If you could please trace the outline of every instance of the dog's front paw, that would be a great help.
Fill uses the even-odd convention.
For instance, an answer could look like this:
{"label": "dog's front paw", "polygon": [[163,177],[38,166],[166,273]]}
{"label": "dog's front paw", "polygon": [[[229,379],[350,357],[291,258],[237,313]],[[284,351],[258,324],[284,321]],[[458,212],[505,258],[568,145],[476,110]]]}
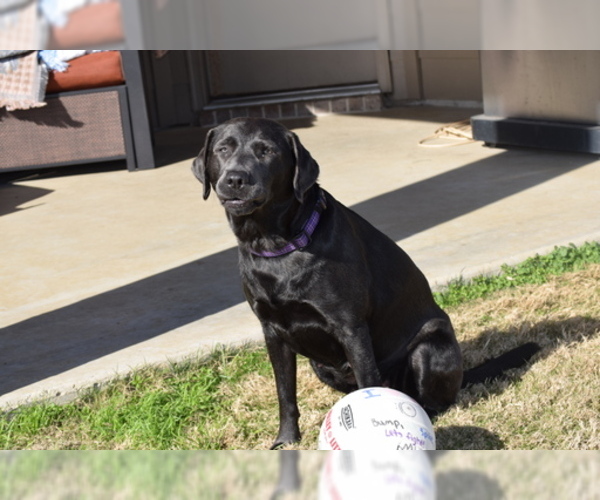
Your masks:
{"label": "dog's front paw", "polygon": [[270,449],[275,450],[280,448],[286,445],[297,443],[301,441],[301,435],[299,429],[295,429],[287,431],[280,431],[276,439],[272,445]]}

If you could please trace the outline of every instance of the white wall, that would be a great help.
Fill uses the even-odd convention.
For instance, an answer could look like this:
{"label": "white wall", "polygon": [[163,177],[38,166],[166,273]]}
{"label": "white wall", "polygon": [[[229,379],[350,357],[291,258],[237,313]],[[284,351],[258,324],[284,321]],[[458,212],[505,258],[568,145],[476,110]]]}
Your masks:
{"label": "white wall", "polygon": [[482,49],[500,49],[541,50],[560,49],[579,50],[600,49],[600,31],[597,26],[600,19],[600,1],[592,0],[480,0],[482,17]]}
{"label": "white wall", "polygon": [[600,1],[595,0],[294,0],[122,0],[128,49],[301,49],[306,48],[347,49],[450,50],[508,49],[600,49],[600,31],[597,26],[600,15]]}
{"label": "white wall", "polygon": [[375,49],[379,47],[379,8],[383,0],[219,0],[123,0],[128,47],[134,49],[176,49],[181,48],[218,50],[261,49]]}

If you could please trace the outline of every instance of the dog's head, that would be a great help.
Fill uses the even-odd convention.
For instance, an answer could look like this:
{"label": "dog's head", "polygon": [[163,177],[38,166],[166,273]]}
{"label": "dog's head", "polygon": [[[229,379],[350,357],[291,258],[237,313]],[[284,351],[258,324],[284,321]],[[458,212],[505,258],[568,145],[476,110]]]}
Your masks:
{"label": "dog's head", "polygon": [[308,189],[316,183],[319,173],[318,165],[302,145],[296,135],[277,122],[265,119],[238,118],[229,121],[209,131],[202,149],[193,164],[192,171],[204,186],[204,199],[208,198],[212,188],[227,211],[232,215],[241,216],[249,215],[261,207],[273,202],[282,201],[293,197],[302,202]]}

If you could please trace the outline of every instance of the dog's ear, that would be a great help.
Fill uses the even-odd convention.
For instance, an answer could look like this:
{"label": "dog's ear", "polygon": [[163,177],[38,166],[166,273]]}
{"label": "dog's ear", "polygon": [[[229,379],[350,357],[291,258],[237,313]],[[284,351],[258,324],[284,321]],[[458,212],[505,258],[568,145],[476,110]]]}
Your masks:
{"label": "dog's ear", "polygon": [[192,170],[197,179],[203,184],[204,188],[203,198],[206,200],[210,196],[211,188],[208,172],[208,165],[212,151],[212,144],[215,133],[215,129],[211,129],[207,134],[204,145],[197,157],[194,161],[192,166]]}
{"label": "dog's ear", "polygon": [[316,183],[320,172],[318,164],[304,147],[295,133],[289,132],[290,136],[290,140],[295,159],[295,172],[293,182],[294,193],[299,202],[303,202],[305,193]]}

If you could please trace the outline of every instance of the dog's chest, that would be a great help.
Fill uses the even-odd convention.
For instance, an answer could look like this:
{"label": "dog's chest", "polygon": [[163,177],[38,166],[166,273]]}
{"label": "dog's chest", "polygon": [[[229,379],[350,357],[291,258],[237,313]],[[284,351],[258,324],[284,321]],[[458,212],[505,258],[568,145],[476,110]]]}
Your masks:
{"label": "dog's chest", "polygon": [[315,288],[309,273],[301,273],[293,275],[288,272],[266,272],[256,271],[245,277],[244,282],[249,301],[254,311],[261,320],[277,323],[288,328],[291,325],[308,321],[312,323],[319,322],[325,323],[323,314],[316,299],[320,294]]}
{"label": "dog's chest", "polygon": [[284,293],[282,294],[262,295],[251,302],[253,310],[263,325],[267,326],[266,335],[274,334],[284,341],[297,353],[314,360],[331,365],[337,365],[345,360],[344,352],[336,337],[336,327],[331,321],[331,316],[323,309],[320,301],[312,300],[309,296],[299,295],[290,296]]}
{"label": "dog's chest", "polygon": [[331,334],[334,329],[331,320],[332,314],[327,308],[327,301],[323,301],[324,291],[315,274],[309,271],[297,273],[283,272],[264,272],[256,271],[243,276],[244,286],[248,300],[254,312],[262,323],[267,325],[280,336],[296,347],[299,352],[303,352],[307,345],[315,346],[332,341]]}

